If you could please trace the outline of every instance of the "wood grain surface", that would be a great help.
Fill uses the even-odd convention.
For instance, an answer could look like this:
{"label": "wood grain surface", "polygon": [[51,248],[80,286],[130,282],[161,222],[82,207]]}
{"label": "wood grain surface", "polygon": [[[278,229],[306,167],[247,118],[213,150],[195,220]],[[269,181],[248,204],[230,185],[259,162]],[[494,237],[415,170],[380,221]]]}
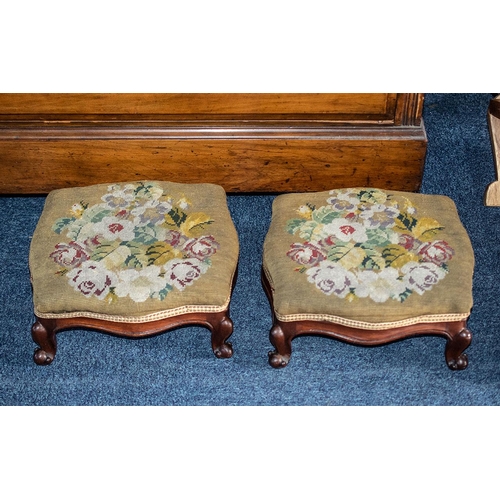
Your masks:
{"label": "wood grain surface", "polygon": [[229,192],[270,192],[315,191],[339,187],[366,186],[411,191],[417,191],[421,184],[427,141],[421,117],[423,94],[0,94],[0,194],[44,194],[56,188],[143,179],[185,182],[210,182],[220,184]]}

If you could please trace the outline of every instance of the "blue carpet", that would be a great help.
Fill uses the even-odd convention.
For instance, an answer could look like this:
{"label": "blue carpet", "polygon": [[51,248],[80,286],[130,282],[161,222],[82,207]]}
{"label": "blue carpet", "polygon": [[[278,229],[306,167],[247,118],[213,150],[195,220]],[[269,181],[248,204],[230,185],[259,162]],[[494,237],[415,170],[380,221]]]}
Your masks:
{"label": "blue carpet", "polygon": [[411,339],[376,348],[364,348],[316,337],[304,337],[294,340],[292,361],[286,369],[274,370],[268,364],[270,316],[268,304],[260,283],[261,248],[271,213],[272,195],[229,196],[229,206],[240,236],[241,251],[238,282],[234,291],[231,312],[236,327],[231,339],[236,353],[230,360],[217,360],[211,351],[209,330],[195,327],[177,330],[149,339],[134,340],[117,338],[90,331],[70,331],[59,334],[58,352],[54,363],[47,367],[36,366],[31,359],[35,346],[29,333],[33,318],[28,269],[29,242],[44,203],[44,197],[0,197],[0,220],[5,232],[0,250],[1,308],[0,353],[0,405],[197,405],[316,405],[428,405],[497,405],[500,401],[500,347],[494,338],[500,323],[500,208],[484,207],[483,196],[487,185],[496,179],[485,111],[493,94],[426,94],[424,118],[429,141],[422,192],[449,195],[456,203],[462,220],[470,234],[476,255],[474,286],[475,305],[469,323],[474,338],[469,350],[469,366],[464,372],[453,372],[447,368],[444,358],[444,339],[431,337]]}

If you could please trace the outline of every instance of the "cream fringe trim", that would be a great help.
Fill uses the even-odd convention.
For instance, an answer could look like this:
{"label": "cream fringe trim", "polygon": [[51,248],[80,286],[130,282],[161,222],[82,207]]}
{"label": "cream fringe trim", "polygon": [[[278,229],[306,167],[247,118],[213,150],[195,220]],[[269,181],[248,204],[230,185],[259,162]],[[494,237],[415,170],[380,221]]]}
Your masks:
{"label": "cream fringe trim", "polygon": [[470,313],[456,314],[449,314],[427,315],[419,316],[397,321],[376,323],[372,323],[361,321],[348,319],[337,316],[318,314],[302,314],[282,315],[275,312],[277,319],[282,322],[313,321],[327,322],[365,330],[384,330],[408,326],[425,323],[435,323],[465,321],[470,315]]}
{"label": "cream fringe trim", "polygon": [[120,323],[138,324],[156,321],[174,317],[185,314],[196,313],[218,313],[226,311],[228,309],[231,297],[229,296],[223,306],[203,305],[187,305],[172,309],[157,312],[141,316],[133,316],[111,315],[99,313],[94,313],[86,311],[77,311],[69,313],[41,313],[35,308],[35,315],[40,318],[49,319],[84,318],[88,318],[113,322]]}

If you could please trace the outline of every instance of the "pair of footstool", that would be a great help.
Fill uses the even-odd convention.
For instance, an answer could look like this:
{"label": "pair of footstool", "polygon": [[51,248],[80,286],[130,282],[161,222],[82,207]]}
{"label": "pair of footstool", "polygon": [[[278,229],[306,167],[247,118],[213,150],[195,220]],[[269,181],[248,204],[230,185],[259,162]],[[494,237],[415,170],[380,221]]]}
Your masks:
{"label": "pair of footstool", "polygon": [[[262,281],[271,305],[273,323],[269,338],[275,350],[269,353],[269,363],[277,369],[289,364],[292,340],[299,335],[321,335],[360,345],[379,345],[414,336],[437,335],[447,338],[445,357],[450,369],[465,369],[468,363],[465,351],[472,339],[466,323],[472,308],[473,249],[452,200],[443,196],[399,192],[370,188],[349,188],[313,193],[282,194],[276,197],[263,251]],[[145,181],[55,190],[48,195],[31,243],[29,262],[36,320],[31,333],[38,346],[33,359],[42,366],[52,362],[56,354],[56,332],[69,329],[88,328],[131,338],[149,337],[183,325],[202,325],[211,331],[212,350],[218,358],[230,358],[234,352],[228,339],[234,333],[229,308],[238,265],[239,242],[223,188],[213,184],[185,184],[161,181]]]}

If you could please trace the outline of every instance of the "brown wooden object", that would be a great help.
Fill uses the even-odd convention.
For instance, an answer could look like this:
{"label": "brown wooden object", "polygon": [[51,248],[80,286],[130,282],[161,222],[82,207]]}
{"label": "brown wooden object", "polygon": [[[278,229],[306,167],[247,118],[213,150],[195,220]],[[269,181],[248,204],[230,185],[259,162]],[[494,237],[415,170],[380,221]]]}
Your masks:
{"label": "brown wooden object", "polygon": [[36,317],[36,321],[32,327],[32,338],[40,347],[34,352],[34,362],[39,365],[47,365],[52,362],[56,354],[57,347],[56,334],[63,330],[82,328],[96,330],[123,337],[132,338],[141,338],[153,336],[178,327],[189,325],[199,325],[208,328],[211,332],[211,338],[212,350],[217,358],[230,358],[233,354],[233,349],[231,343],[227,342],[233,331],[233,324],[228,311],[217,313],[191,313],[161,320],[138,324],[120,323],[84,317],[48,319]]}
{"label": "brown wooden object", "polygon": [[485,206],[500,206],[500,97],[497,97],[491,100],[488,109],[488,120],[491,140],[497,180],[490,184],[487,188],[485,195]]}
{"label": "brown wooden object", "polygon": [[0,94],[0,194],[43,194],[57,188],[145,179],[184,182],[209,182],[222,185],[228,192],[275,192],[316,191],[325,188],[364,186],[416,192],[421,186],[427,141],[422,120],[423,94],[338,94],[259,94]]}
{"label": "brown wooden object", "polygon": [[296,337],[302,335],[319,335],[361,346],[376,346],[413,337],[430,335],[443,337],[447,339],[445,351],[445,357],[448,367],[453,370],[464,370],[468,364],[467,354],[463,352],[470,346],[473,334],[467,329],[466,321],[435,323],[423,323],[409,326],[379,330],[366,330],[353,328],[328,322],[310,321],[283,322],[278,320],[274,314],[273,299],[270,285],[264,272],[262,272],[262,283],[273,312],[273,326],[270,331],[270,341],[276,350],[269,352],[269,362],[272,367],[277,368],[285,367],[289,363],[292,351],[292,340]]}

